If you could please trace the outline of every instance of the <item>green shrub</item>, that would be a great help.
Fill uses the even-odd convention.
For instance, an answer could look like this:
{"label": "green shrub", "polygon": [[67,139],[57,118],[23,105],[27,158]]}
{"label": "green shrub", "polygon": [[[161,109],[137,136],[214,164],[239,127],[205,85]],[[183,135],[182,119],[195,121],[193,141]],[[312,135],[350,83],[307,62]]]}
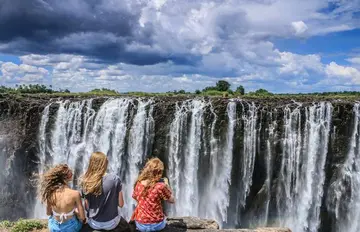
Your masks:
{"label": "green shrub", "polygon": [[27,232],[31,231],[35,229],[42,229],[46,226],[39,221],[33,220],[25,220],[19,219],[21,220],[17,221],[11,229],[11,232]]}
{"label": "green shrub", "polygon": [[111,89],[103,88],[101,89],[94,89],[88,92],[89,93],[97,95],[119,95],[119,92],[116,91]]}
{"label": "green shrub", "polygon": [[9,228],[13,226],[14,224],[15,223],[6,220],[5,221],[1,221],[0,224],[0,228]]}
{"label": "green shrub", "polygon": [[202,94],[206,96],[223,96],[223,94],[224,92],[216,90],[209,90],[202,93]]}

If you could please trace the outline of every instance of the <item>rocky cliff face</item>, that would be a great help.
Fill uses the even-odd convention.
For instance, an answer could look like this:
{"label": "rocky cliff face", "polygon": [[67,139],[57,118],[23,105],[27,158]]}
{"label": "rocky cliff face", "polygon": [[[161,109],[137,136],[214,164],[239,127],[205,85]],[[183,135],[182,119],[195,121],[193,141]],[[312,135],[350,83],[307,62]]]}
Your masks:
{"label": "rocky cliff face", "polygon": [[85,170],[90,152],[100,150],[108,154],[110,162],[109,170],[118,173],[124,182],[124,194],[128,204],[122,212],[125,218],[132,213],[131,186],[147,157],[158,156],[166,163],[166,172],[178,202],[175,206],[166,206],[168,214],[174,216],[197,216],[216,219],[223,227],[247,227],[276,225],[289,227],[295,232],[336,231],[358,231],[357,223],[349,223],[359,216],[360,195],[358,189],[360,178],[357,173],[360,164],[359,137],[360,128],[359,123],[360,108],[356,102],[333,99],[322,100],[300,99],[296,101],[284,99],[168,98],[101,98],[87,99],[75,98],[59,99],[24,97],[18,99],[4,95],[0,99],[0,158],[1,164],[0,184],[5,187],[1,195],[0,216],[6,218],[41,216],[36,214],[41,208],[35,198],[35,190],[28,181],[33,172],[42,172],[49,166],[62,162],[69,163],[75,171],[74,186],[79,175]]}

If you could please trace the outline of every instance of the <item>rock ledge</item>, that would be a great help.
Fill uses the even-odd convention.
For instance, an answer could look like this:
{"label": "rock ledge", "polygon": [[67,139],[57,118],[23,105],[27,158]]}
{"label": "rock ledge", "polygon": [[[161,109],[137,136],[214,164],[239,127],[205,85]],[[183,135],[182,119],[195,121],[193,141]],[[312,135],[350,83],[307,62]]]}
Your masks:
{"label": "rock ledge", "polygon": [[[207,219],[203,219],[195,217],[171,217],[167,219],[167,227],[162,231],[167,232],[182,232],[186,231],[193,232],[291,232],[291,230],[287,228],[279,228],[271,227],[267,228],[245,229],[219,229],[219,224],[215,220]],[[28,228],[28,231],[39,232],[43,232],[48,231],[47,226],[47,220],[42,220],[30,219],[28,220],[20,220],[16,222],[5,222],[7,221],[0,222],[0,232],[8,232],[13,231],[14,227],[18,227],[19,225],[23,228]],[[132,232],[136,231],[134,223],[130,223],[130,228]],[[99,231],[90,230],[86,229],[86,231],[95,232]]]}

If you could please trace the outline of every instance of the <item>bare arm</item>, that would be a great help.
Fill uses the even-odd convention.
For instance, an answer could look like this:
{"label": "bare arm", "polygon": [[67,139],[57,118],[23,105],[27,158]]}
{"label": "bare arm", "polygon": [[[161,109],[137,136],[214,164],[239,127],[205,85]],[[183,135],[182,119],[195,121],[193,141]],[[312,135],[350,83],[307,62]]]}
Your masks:
{"label": "bare arm", "polygon": [[167,201],[170,203],[175,203],[175,199],[173,195],[171,195],[171,196]]}
{"label": "bare arm", "polygon": [[76,201],[76,205],[78,212],[79,215],[78,216],[80,220],[80,221],[84,222],[86,218],[85,219],[85,214],[81,199],[80,193],[77,193],[75,201]]}
{"label": "bare arm", "polygon": [[124,205],[124,202],[122,190],[121,192],[120,190],[119,195],[118,204],[121,209]]}
{"label": "bare arm", "polygon": [[171,190],[171,188],[170,188],[168,179],[165,176],[164,180],[165,184],[164,193],[163,192],[164,196],[164,200],[165,200],[170,203],[175,203],[175,199]]}
{"label": "bare arm", "polygon": [[46,213],[48,216],[52,215],[52,209],[50,205],[48,203],[46,206]]}
{"label": "bare arm", "polygon": [[89,204],[87,199],[84,200],[85,204],[85,209],[88,210],[89,210]]}
{"label": "bare arm", "polygon": [[175,203],[175,200],[174,195],[173,195],[171,190],[169,186],[167,184],[167,188],[170,190],[171,194],[170,198],[167,200],[169,203]]}

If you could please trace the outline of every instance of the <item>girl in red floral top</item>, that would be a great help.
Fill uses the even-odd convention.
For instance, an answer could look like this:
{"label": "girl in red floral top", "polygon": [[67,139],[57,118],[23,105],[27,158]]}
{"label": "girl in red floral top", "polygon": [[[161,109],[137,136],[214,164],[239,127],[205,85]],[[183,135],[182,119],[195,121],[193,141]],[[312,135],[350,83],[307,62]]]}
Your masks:
{"label": "girl in red floral top", "polygon": [[161,204],[163,200],[172,203],[176,202],[175,201],[169,186],[167,178],[161,178],[163,174],[164,168],[164,164],[160,159],[156,158],[151,158],[146,164],[144,168],[141,172],[134,186],[134,189],[132,197],[138,202],[133,215],[131,220],[135,220],[136,225],[137,229],[142,232],[149,231],[159,231],[163,229],[166,225],[166,221]]}

